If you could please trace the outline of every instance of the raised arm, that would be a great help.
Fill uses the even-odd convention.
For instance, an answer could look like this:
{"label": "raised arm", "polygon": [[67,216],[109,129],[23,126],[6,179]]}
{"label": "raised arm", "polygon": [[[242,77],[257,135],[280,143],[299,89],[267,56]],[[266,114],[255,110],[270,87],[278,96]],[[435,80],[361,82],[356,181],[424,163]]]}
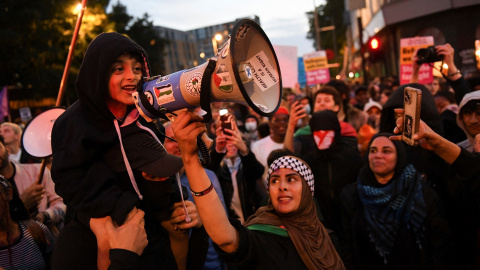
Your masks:
{"label": "raised arm", "polygon": [[[420,124],[419,133],[414,134],[412,138],[419,141],[419,145],[423,148],[432,151],[447,162],[447,163],[451,164],[457,159],[460,154],[461,150],[459,146],[449,141],[433,131],[426,123],[421,120]],[[396,134],[402,132],[403,128],[403,117],[399,117],[396,122],[396,126],[393,132]],[[391,139],[394,140],[401,140],[401,135],[396,136],[392,136]],[[395,112],[403,115],[403,109],[395,109]]]}
{"label": "raised arm", "polygon": [[194,113],[188,112],[183,112],[177,116],[172,126],[174,132],[178,142],[188,180],[192,191],[197,193],[198,196],[193,196],[199,214],[205,228],[212,241],[218,245],[223,251],[231,253],[237,249],[239,241],[239,234],[230,223],[220,200],[215,190],[211,187],[211,183],[199,160],[197,153],[197,143],[196,145],[197,136],[206,131],[205,125],[201,122],[202,118]]}
{"label": "raised arm", "polygon": [[299,120],[303,118],[307,115],[303,105],[299,101],[295,101],[292,105],[291,107],[289,120],[285,137],[284,142],[284,147],[292,152],[294,152],[294,136],[296,125],[298,121]]}

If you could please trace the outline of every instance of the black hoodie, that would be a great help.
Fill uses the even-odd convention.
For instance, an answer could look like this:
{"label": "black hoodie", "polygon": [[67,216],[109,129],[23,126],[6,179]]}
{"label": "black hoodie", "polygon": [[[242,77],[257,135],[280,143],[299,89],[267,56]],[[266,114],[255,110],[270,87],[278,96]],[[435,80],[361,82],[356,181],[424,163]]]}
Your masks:
{"label": "black hoodie", "polygon": [[[52,133],[52,148],[53,152],[52,177],[56,185],[56,192],[63,197],[69,209],[79,221],[88,226],[90,218],[96,218],[110,215],[117,223],[122,224],[126,216],[139,202],[139,197],[136,193],[126,173],[114,172],[109,165],[109,160],[105,160],[104,155],[107,150],[119,144],[119,139],[114,124],[115,117],[108,108],[105,101],[108,94],[109,68],[118,57],[126,53],[137,56],[143,60],[143,76],[148,77],[149,68],[146,54],[144,50],[132,40],[118,33],[103,33],[96,37],[88,47],[75,84],[79,100],[67,109],[55,122]],[[121,128],[121,134],[136,132],[140,129],[136,124],[139,113],[133,107]],[[140,189],[142,184],[138,183]]]}

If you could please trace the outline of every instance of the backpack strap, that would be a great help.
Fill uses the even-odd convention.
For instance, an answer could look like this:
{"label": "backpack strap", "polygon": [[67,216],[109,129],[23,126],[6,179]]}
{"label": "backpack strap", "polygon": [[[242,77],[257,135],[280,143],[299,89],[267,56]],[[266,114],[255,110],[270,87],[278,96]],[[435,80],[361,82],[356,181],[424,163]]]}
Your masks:
{"label": "backpack strap", "polygon": [[247,229],[251,230],[268,232],[269,233],[274,234],[285,237],[289,237],[289,235],[286,229],[277,226],[262,224],[255,224],[247,227]]}

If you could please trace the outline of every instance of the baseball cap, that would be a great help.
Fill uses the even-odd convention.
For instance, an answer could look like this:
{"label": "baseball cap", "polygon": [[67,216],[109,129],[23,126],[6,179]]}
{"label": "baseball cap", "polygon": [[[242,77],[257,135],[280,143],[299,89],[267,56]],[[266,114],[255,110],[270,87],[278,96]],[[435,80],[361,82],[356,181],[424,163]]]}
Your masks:
{"label": "baseball cap", "polygon": [[363,110],[365,112],[367,112],[370,108],[375,107],[376,107],[381,111],[383,107],[382,106],[381,104],[370,99],[369,102],[366,103]]}
{"label": "baseball cap", "polygon": [[287,108],[283,106],[281,106],[277,111],[274,115],[283,114],[289,115],[289,112]]}
{"label": "baseball cap", "polygon": [[[123,148],[132,169],[135,169],[159,177],[168,177],[173,175],[179,171],[184,165],[180,157],[168,154],[164,148],[156,139],[146,132],[138,131],[122,137]],[[126,167],[119,142],[118,144],[108,150],[104,157],[105,162],[117,173],[127,172]]]}

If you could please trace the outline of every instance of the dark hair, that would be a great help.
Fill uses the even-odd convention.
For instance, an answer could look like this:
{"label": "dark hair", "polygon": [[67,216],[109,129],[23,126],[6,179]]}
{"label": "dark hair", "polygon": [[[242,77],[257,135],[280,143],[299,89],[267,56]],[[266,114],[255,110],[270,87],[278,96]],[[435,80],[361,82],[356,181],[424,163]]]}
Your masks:
{"label": "dark hair", "polygon": [[476,99],[468,101],[460,110],[460,115],[465,114],[467,114],[480,113],[480,100]]}
{"label": "dark hair", "polygon": [[354,94],[358,94],[358,92],[362,91],[367,92],[368,89],[364,86],[362,85],[358,87],[357,87],[354,92],[356,93]]}
{"label": "dark hair", "polygon": [[262,122],[257,126],[257,130],[260,138],[262,138],[266,137],[270,135],[270,127],[268,122]]}
{"label": "dark hair", "polygon": [[344,81],[335,79],[330,81],[325,85],[335,88],[341,95],[342,100],[343,98],[344,104],[347,104],[349,102],[350,98],[350,88]]}
{"label": "dark hair", "polygon": [[284,156],[295,156],[295,154],[291,151],[285,148],[281,149],[278,149],[271,151],[267,158],[267,165],[269,166],[277,159]]}
{"label": "dark hair", "polygon": [[4,138],[1,134],[0,136],[0,141],[5,147],[5,143]]}
{"label": "dark hair", "polygon": [[453,93],[449,91],[447,91],[441,90],[437,92],[434,97],[443,97],[447,99],[450,103],[455,104],[456,102],[455,97]]}
{"label": "dark hair", "polygon": [[329,86],[325,86],[323,87],[314,93],[313,97],[313,101],[314,103],[318,94],[325,94],[332,95],[335,103],[335,105],[341,106],[342,102],[342,98],[339,92],[333,87]]}
{"label": "dark hair", "polygon": [[[403,142],[395,140],[391,140],[397,151],[397,163],[395,166],[395,173],[394,178],[398,176],[403,170],[408,163],[407,162],[407,154],[405,146]],[[365,164],[369,167],[368,157],[369,155],[369,150],[374,140],[379,137],[384,137],[388,138],[393,135],[392,133],[384,132],[380,133],[378,133],[373,136],[369,142],[367,150],[365,154],[366,159],[366,163]],[[369,170],[371,170],[370,167]]]}
{"label": "dark hair", "polygon": [[259,121],[258,119],[255,115],[249,114],[245,116],[243,122],[246,123],[246,120],[250,118],[256,119],[255,120],[257,124],[258,127]]}

